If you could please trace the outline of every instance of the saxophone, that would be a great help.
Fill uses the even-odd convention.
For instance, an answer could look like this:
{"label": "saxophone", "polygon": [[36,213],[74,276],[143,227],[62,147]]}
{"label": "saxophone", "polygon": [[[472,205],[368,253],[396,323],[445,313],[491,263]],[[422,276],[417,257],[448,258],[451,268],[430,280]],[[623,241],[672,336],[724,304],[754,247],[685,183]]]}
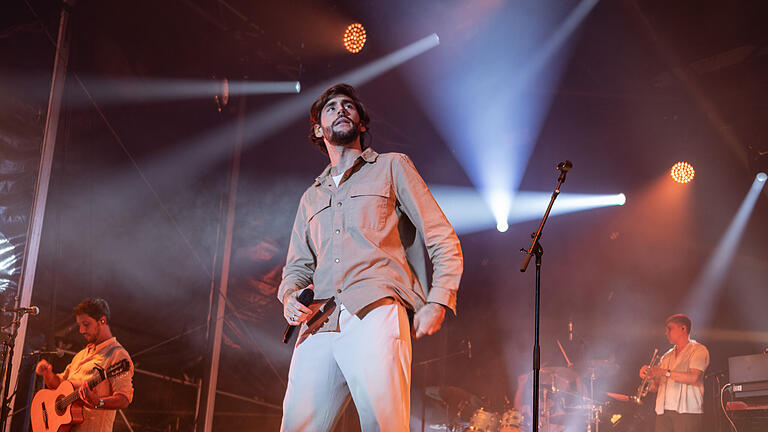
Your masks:
{"label": "saxophone", "polygon": [[[638,388],[636,394],[630,398],[632,401],[638,404],[642,404],[642,401],[646,396],[652,386],[652,382],[647,373]],[[649,370],[656,365],[659,360],[660,356],[658,354],[659,350],[655,349],[650,362],[648,366]]]}

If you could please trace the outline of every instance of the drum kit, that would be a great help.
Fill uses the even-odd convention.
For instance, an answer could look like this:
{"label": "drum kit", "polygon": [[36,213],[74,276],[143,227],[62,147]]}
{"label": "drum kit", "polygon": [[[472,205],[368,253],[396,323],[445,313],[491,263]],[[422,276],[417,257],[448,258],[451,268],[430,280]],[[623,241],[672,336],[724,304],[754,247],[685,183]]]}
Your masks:
{"label": "drum kit", "polygon": [[[593,360],[569,367],[545,367],[540,370],[539,403],[539,432],[557,432],[584,431],[588,432],[636,430],[616,427],[621,423],[617,419],[627,415],[627,405],[633,402],[622,401],[622,395],[607,393],[596,394],[598,380],[617,374],[619,366],[611,360]],[[507,403],[502,411],[495,411],[481,398],[458,387],[444,386],[426,388],[426,396],[442,404],[446,412],[446,423],[428,425],[430,431],[461,432],[520,432],[532,430],[530,404],[521,402],[526,397],[529,401],[531,397],[518,389],[517,406]],[[528,373],[517,380],[522,389],[530,389],[532,373]]]}

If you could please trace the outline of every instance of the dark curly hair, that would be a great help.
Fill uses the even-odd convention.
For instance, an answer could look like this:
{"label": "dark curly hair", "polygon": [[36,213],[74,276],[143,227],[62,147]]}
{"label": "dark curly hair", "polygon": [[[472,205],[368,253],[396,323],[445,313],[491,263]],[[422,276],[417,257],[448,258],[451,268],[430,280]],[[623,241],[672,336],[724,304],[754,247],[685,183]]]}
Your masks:
{"label": "dark curly hair", "polygon": [[365,150],[365,133],[369,131],[369,126],[370,118],[354,87],[344,83],[340,83],[332,86],[328,89],[312,104],[310,112],[310,128],[309,137],[312,142],[319,148],[321,152],[327,155],[327,150],[323,138],[316,137],[314,132],[315,126],[320,124],[321,115],[321,111],[326,104],[333,98],[340,95],[345,95],[352,99],[355,106],[360,117],[360,126],[366,130],[360,134],[360,139],[361,147]]}
{"label": "dark curly hair", "polygon": [[73,308],[74,315],[81,315],[85,314],[98,321],[103,315],[109,324],[110,320],[110,309],[108,304],[104,299],[98,298],[87,298]]}

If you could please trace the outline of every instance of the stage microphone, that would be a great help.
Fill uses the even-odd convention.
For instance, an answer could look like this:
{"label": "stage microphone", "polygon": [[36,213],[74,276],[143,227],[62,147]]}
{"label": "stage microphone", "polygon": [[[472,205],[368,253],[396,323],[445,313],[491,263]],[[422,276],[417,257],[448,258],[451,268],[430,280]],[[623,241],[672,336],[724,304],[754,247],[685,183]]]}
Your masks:
{"label": "stage microphone", "polygon": [[569,160],[565,160],[567,161],[561,162],[557,165],[556,169],[563,172],[567,172],[573,167],[573,163]]}
{"label": "stage microphone", "polygon": [[40,310],[37,306],[32,306],[28,307],[22,307],[18,308],[8,307],[1,307],[0,310],[1,312],[24,313],[34,316],[39,314]]}
{"label": "stage microphone", "polygon": [[36,350],[29,353],[29,356],[56,355],[55,356],[60,358],[64,356],[65,352],[61,349],[57,349],[55,350]]}
{"label": "stage microphone", "polygon": [[[312,302],[314,298],[314,289],[305,289],[298,295],[298,300],[301,304],[305,306],[309,306]],[[287,344],[297,326],[292,325],[288,325],[284,333],[283,338],[283,343]]]}

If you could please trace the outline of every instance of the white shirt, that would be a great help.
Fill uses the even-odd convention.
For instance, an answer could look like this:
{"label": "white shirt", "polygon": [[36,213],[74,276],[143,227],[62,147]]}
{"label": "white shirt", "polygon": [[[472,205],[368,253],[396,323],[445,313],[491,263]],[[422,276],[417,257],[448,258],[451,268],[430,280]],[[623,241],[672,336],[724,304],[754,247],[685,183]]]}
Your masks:
{"label": "white shirt", "polygon": [[[684,384],[665,377],[661,378],[657,395],[655,410],[660,416],[666,410],[681,413],[703,413],[702,409],[704,389],[703,374],[695,384]],[[691,368],[704,372],[708,367],[710,360],[707,348],[694,340],[689,340],[688,344],[679,352],[675,354],[675,346],[668,350],[662,357],[659,364],[661,368],[679,372],[690,372]]]}
{"label": "white shirt", "polygon": [[334,176],[332,176],[332,178],[336,186],[338,187],[340,181],[344,174],[345,173],[341,173],[341,174]]}
{"label": "white shirt", "polygon": [[[72,361],[62,373],[58,374],[59,378],[70,381],[77,389],[93,377],[93,367],[98,366],[106,369],[124,359],[129,359],[130,368],[127,372],[108,378],[97,385],[94,389],[98,396],[104,397],[121,394],[131,403],[134,392],[132,380],[134,369],[128,353],[117,341],[115,336],[97,345],[89,344],[82,350],[75,355]],[[72,432],[97,432],[112,431],[116,410],[110,409],[92,409],[84,406],[84,414],[85,420],[71,429]]]}

